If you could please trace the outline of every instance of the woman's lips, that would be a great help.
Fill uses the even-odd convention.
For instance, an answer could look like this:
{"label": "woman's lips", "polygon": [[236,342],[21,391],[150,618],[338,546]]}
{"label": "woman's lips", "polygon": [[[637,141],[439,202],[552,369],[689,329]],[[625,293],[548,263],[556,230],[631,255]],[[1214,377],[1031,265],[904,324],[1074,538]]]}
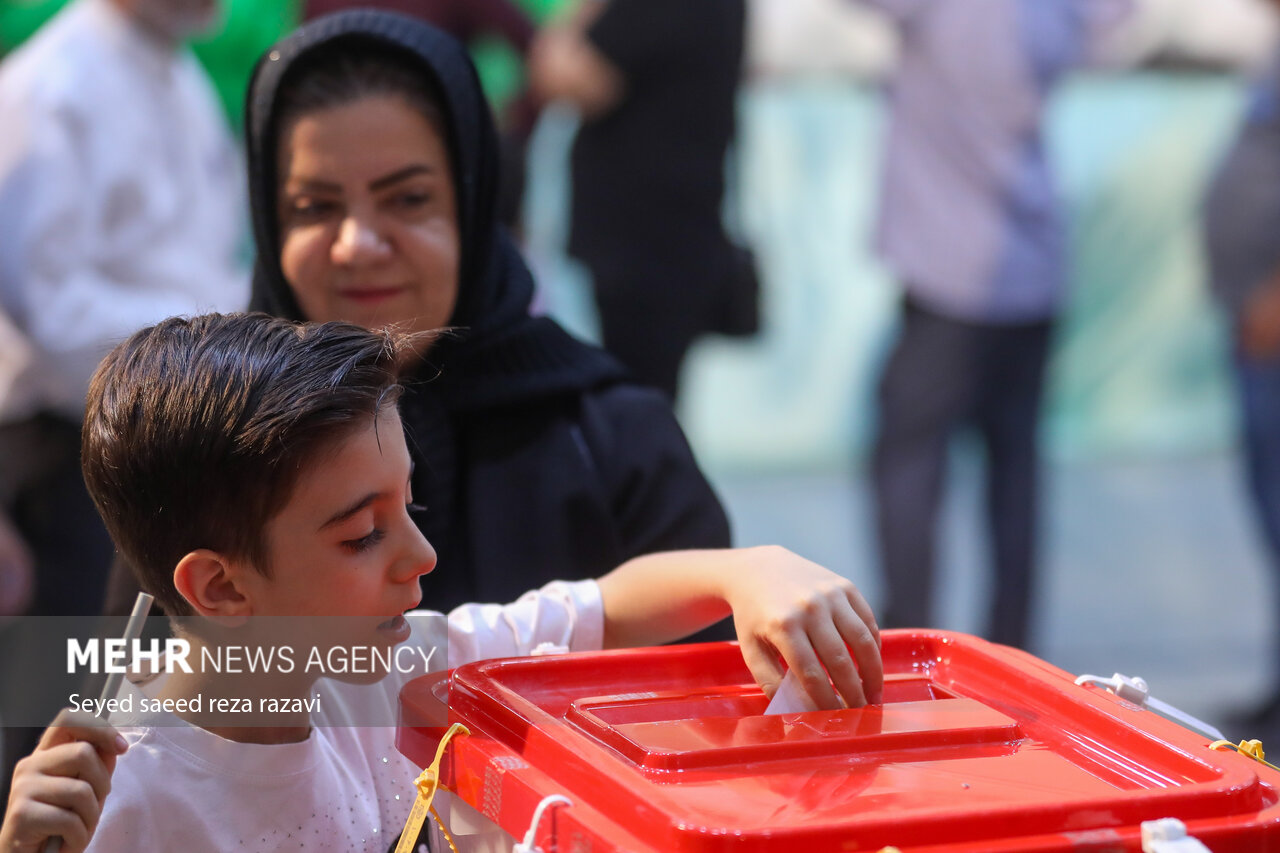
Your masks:
{"label": "woman's lips", "polygon": [[342,298],[352,301],[366,304],[380,302],[397,296],[403,292],[403,287],[394,286],[392,287],[365,287],[340,290],[339,294]]}

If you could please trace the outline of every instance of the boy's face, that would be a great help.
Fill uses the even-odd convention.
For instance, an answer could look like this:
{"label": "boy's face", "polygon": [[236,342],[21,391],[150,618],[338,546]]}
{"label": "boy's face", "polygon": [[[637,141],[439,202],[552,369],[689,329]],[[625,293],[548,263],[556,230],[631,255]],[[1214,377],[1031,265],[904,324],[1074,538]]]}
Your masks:
{"label": "boy's face", "polygon": [[419,577],[435,568],[436,554],[409,515],[411,462],[399,417],[394,407],[386,407],[376,418],[326,452],[320,452],[300,476],[284,509],[266,524],[265,536],[270,563],[270,578],[253,571],[243,573],[244,592],[251,599],[253,618],[265,626],[276,620],[296,625],[301,616],[310,636],[322,638],[325,646],[343,645],[389,647],[407,639],[410,630],[402,614],[420,604]]}

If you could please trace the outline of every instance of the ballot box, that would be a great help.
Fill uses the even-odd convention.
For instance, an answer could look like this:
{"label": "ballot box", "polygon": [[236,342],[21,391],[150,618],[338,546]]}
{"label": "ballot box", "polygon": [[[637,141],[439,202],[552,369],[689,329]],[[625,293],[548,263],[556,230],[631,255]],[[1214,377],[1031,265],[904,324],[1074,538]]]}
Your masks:
{"label": "ballot box", "polygon": [[1143,830],[1174,817],[1198,843],[1146,840],[1147,850],[1207,849],[1217,853],[1280,851],[1280,772],[1098,686],[1078,685],[1074,676],[1019,650],[953,632],[884,631],[883,653],[887,676],[883,705],[765,716],[768,700],[755,685],[734,642],[487,661],[460,667],[444,677],[414,681],[402,692],[398,746],[424,767],[435,755],[445,725],[460,721],[470,734],[454,736],[445,746],[441,782],[452,794],[447,819],[459,849],[512,850],[539,816],[531,836],[542,851],[665,853],[826,853],[896,849],[906,853],[1029,853],[1033,851],[1143,851]]}

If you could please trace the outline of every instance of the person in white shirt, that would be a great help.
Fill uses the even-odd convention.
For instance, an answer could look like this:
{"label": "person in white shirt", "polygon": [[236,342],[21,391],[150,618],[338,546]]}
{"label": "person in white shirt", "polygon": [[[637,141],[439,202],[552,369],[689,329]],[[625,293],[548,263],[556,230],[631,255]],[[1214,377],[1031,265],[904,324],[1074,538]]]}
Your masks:
{"label": "person in white shirt", "polygon": [[[171,315],[241,308],[249,297],[241,159],[209,79],[183,41],[215,20],[220,0],[75,0],[0,65],[0,275],[0,489],[0,615],[21,611],[35,597],[32,613],[98,613],[110,550],[105,536],[77,535],[97,523],[78,478],[78,432],[89,376],[108,348],[137,329]],[[75,580],[56,584],[42,580],[54,575]],[[34,590],[25,576],[36,571]]]}
{"label": "person in white shirt", "polygon": [[[75,0],[0,64],[0,420],[0,617],[94,615],[100,612],[113,547],[83,486],[79,468],[79,428],[89,377],[107,349],[136,330],[170,315],[241,308],[248,299],[247,233],[241,160],[210,81],[183,41],[215,20],[220,0]],[[4,729],[6,759],[0,779],[0,799],[13,761],[33,749],[38,730],[9,726]],[[0,691],[19,690],[24,673],[6,671],[0,660]]]}
{"label": "person in white shirt", "polygon": [[[415,523],[410,483],[413,466],[397,408],[399,372],[422,354],[430,334],[373,331],[347,323],[304,324],[255,313],[170,319],[135,334],[105,358],[90,387],[84,430],[84,477],[115,543],[169,616],[186,655],[143,692],[123,691],[143,717],[122,719],[126,748],[92,736],[56,736],[20,767],[0,837],[0,849],[32,849],[50,835],[62,835],[69,850],[179,849],[186,851],[265,850],[386,850],[408,815],[415,769],[394,751],[396,701],[403,678],[483,658],[527,654],[544,642],[581,650],[662,643],[687,635],[732,613],[745,661],[766,694],[772,695],[789,668],[820,708],[880,702],[884,685],[878,629],[864,598],[849,581],[779,548],[670,552],[632,559],[597,581],[553,582],[509,605],[464,605],[448,615],[413,611],[423,599],[419,578],[436,568],[436,554]],[[209,663],[236,649],[273,650],[268,661],[231,668]],[[407,654],[411,671],[354,663]]]}

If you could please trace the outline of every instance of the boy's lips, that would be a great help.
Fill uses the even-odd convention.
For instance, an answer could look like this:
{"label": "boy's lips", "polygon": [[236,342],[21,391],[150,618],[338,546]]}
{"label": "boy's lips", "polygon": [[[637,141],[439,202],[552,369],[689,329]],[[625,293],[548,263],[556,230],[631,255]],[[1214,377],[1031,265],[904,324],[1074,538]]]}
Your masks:
{"label": "boy's lips", "polygon": [[403,613],[417,608],[421,601],[420,596],[402,611],[391,618],[377,625],[377,629],[381,631],[389,631],[398,632],[402,630],[407,630],[407,622],[404,617]]}
{"label": "boy's lips", "polygon": [[381,631],[390,631],[397,632],[407,626],[407,621],[402,613],[378,625],[377,629]]}

